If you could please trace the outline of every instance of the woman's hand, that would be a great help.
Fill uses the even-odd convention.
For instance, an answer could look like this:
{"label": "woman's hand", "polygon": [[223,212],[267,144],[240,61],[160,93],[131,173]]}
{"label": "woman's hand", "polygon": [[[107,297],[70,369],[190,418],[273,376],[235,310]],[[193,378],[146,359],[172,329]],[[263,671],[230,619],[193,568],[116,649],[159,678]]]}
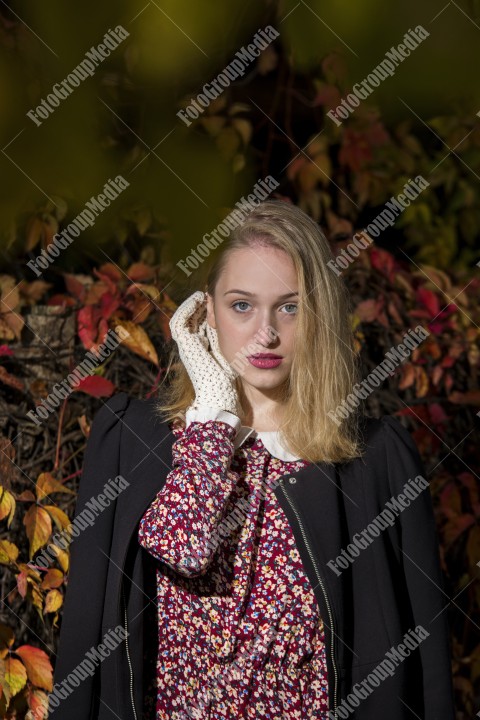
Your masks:
{"label": "woman's hand", "polygon": [[[206,318],[206,294],[201,291],[196,291],[179,306],[169,322],[172,337],[177,343],[181,360],[186,368],[196,393],[195,405],[204,405],[225,410],[239,416],[238,395],[235,382],[237,374],[220,352],[216,330],[208,325]],[[208,348],[210,343],[211,353]]]}

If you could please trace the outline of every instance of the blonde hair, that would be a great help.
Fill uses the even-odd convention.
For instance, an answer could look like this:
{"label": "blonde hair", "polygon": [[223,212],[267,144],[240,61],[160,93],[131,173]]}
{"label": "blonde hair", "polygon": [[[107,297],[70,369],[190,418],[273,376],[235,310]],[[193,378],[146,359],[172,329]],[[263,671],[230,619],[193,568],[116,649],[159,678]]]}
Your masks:
{"label": "blonde hair", "polygon": [[[333,256],[327,240],[317,223],[299,208],[283,201],[269,200],[259,204],[233,229],[208,268],[204,289],[213,297],[216,285],[232,251],[250,247],[259,243],[284,250],[292,260],[297,271],[299,299],[295,329],[294,349],[291,370],[284,394],[283,420],[280,428],[282,443],[296,455],[311,462],[346,462],[362,455],[360,439],[360,406],[337,423],[327,413],[335,410],[352,391],[355,384],[360,381],[360,366],[354,343],[354,336],[351,321],[351,301],[343,280],[326,265]],[[176,343],[172,340],[171,356],[163,381],[172,374],[170,385],[162,389],[163,398],[157,398],[156,408],[166,422],[177,421],[185,422],[185,411],[195,398],[193,385],[183,364],[180,360]],[[244,418],[246,410],[241,403],[241,379],[237,376],[236,383]]]}

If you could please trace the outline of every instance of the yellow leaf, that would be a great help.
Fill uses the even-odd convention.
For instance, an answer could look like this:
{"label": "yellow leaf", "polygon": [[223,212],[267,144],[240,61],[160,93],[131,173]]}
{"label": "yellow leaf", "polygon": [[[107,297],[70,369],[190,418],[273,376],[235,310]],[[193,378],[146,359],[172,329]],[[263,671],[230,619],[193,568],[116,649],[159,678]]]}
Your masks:
{"label": "yellow leaf", "polygon": [[51,543],[48,547],[50,552],[56,555],[57,561],[64,573],[67,573],[69,568],[69,554],[66,550],[61,549],[55,544]]}
{"label": "yellow leaf", "polygon": [[16,695],[26,685],[27,679],[27,672],[23,663],[20,660],[10,657],[5,660],[5,680],[9,687],[12,696]]}
{"label": "yellow leaf", "polygon": [[66,487],[55,479],[50,473],[45,472],[39,475],[36,484],[36,490],[37,498],[39,501],[52,493],[59,492],[70,494],[75,494],[72,490]]}
{"label": "yellow leaf", "polygon": [[19,548],[13,543],[9,541],[5,540],[0,540],[0,564],[4,564],[7,565],[11,563],[16,561],[19,553]]}
{"label": "yellow leaf", "polygon": [[23,521],[26,527],[26,532],[30,545],[30,554],[29,559],[32,559],[39,548],[46,544],[52,532],[52,523],[49,514],[40,506],[32,505],[25,514]]}
{"label": "yellow leaf", "polygon": [[7,526],[10,527],[11,522],[13,518],[15,512],[16,504],[14,496],[8,491],[4,487],[0,487],[0,520],[2,520],[8,516]]}
{"label": "yellow leaf", "polygon": [[52,589],[47,593],[44,610],[44,613],[54,612],[58,610],[62,606],[63,600],[63,596],[61,592],[56,589]]}
{"label": "yellow leaf", "polygon": [[53,520],[57,528],[63,530],[70,527],[71,523],[69,518],[64,511],[56,506],[52,506],[48,505],[43,507],[49,514]]}
{"label": "yellow leaf", "polygon": [[155,349],[148,336],[142,327],[131,321],[114,319],[115,326],[120,326],[125,332],[121,342],[136,354],[157,365],[160,363]]}

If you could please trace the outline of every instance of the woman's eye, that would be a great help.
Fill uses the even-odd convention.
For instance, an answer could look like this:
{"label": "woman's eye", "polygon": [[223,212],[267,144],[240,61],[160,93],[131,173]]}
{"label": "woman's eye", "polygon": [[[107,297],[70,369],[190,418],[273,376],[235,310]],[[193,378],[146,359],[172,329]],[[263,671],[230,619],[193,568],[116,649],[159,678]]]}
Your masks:
{"label": "woman's eye", "polygon": [[[245,312],[247,308],[243,309],[236,307],[240,305],[246,306],[250,306],[250,304],[246,301],[236,301],[236,302],[232,304],[232,308],[233,308],[238,312],[243,313]],[[297,310],[297,305],[294,303],[290,303],[286,305],[285,304],[284,308],[293,308],[293,310],[286,313],[292,315],[296,314]]]}
{"label": "woman's eye", "polygon": [[248,305],[250,304],[245,301],[238,301],[234,303],[233,302],[232,307],[235,308],[237,312],[243,312],[245,311],[236,309],[237,304],[238,305]]}

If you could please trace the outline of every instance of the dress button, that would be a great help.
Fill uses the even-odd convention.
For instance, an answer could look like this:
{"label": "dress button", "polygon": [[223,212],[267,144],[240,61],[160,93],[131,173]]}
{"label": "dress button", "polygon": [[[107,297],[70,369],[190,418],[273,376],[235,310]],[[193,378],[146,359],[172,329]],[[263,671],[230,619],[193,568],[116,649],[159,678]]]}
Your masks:
{"label": "dress button", "polygon": [[290,483],[293,484],[297,482],[297,479],[294,477],[290,477],[289,480]]}

